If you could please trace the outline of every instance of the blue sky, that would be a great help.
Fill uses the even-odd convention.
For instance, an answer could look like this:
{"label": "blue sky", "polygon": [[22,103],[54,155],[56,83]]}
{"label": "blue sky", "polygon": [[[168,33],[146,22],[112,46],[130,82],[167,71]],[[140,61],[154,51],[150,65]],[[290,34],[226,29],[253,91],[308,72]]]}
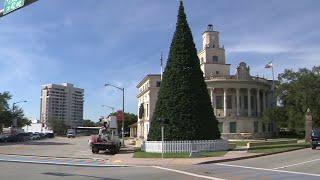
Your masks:
{"label": "blue sky", "polygon": [[[25,99],[29,101],[23,105],[27,117],[39,118],[40,104],[40,86],[44,84],[69,82],[85,90],[84,118],[89,118],[96,121],[99,116],[107,114],[111,110],[102,108],[102,104],[121,108],[121,92],[111,88],[106,88],[102,86],[107,82],[126,88],[126,111],[136,113],[137,109],[136,96],[137,92],[136,85],[147,73],[159,73],[159,59],[161,51],[167,56],[175,27],[178,4],[178,0],[79,0],[75,1],[59,0],[41,0],[25,8],[0,19],[0,91],[10,91],[13,96],[12,102]],[[231,74],[235,72],[235,68],[241,61],[245,61],[251,68],[252,75],[258,75],[271,78],[271,72],[263,68],[270,59],[274,59],[275,73],[281,72],[286,68],[310,67],[320,64],[320,23],[320,1],[316,0],[275,0],[271,1],[255,0],[185,0],[185,9],[197,48],[201,49],[201,34],[209,23],[213,24],[215,29],[220,31],[220,39],[226,50],[227,62],[232,64]]]}

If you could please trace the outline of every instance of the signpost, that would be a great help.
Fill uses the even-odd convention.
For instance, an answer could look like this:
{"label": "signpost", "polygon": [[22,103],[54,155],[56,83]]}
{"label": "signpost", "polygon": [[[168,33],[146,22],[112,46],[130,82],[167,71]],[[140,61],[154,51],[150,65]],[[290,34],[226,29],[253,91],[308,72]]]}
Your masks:
{"label": "signpost", "polygon": [[161,137],[162,151],[161,151],[162,153],[161,156],[163,160],[164,154],[164,126],[169,124],[169,119],[163,118],[159,118],[158,120],[160,124],[161,128]]}
{"label": "signpost", "polygon": [[25,2],[25,0],[5,0],[4,7],[3,15],[5,15],[24,6]]}

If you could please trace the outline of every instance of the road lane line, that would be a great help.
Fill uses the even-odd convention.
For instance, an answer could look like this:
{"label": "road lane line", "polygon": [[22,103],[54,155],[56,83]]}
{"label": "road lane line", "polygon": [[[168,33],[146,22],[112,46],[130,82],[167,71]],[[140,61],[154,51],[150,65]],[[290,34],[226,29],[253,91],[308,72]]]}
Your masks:
{"label": "road lane line", "polygon": [[310,163],[310,162],[319,161],[320,159],[315,159],[313,160],[307,161],[294,164],[284,166],[275,168],[272,168],[276,170],[277,169],[281,169],[289,167],[296,166],[303,164]]}
{"label": "road lane line", "polygon": [[254,167],[245,166],[235,165],[228,164],[217,163],[213,165],[217,165],[223,166],[236,167],[241,168],[252,169],[256,170],[271,171],[275,172],[288,173],[293,174],[304,175],[313,176],[320,177],[320,174],[302,173],[304,172],[287,171],[283,170],[271,169],[262,168]]}
{"label": "road lane line", "polygon": [[158,169],[167,170],[165,171],[170,171],[178,173],[187,175],[196,177],[208,179],[215,180],[224,180],[224,179],[212,177],[210,176],[206,176],[192,173],[179,170],[167,168],[159,166],[151,166]]}

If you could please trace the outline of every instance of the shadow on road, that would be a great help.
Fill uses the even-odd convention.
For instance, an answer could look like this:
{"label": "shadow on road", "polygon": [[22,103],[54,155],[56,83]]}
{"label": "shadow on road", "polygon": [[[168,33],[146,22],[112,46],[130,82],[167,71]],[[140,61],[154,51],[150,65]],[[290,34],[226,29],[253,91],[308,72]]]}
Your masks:
{"label": "shadow on road", "polygon": [[[121,148],[119,152],[117,154],[127,154],[134,153],[134,149],[133,148],[129,148],[127,147],[125,148]],[[101,150],[99,154],[104,155],[116,155],[114,154],[112,154],[110,151],[106,150],[105,151]]]}
{"label": "shadow on road", "polygon": [[132,148],[123,148],[123,150],[122,148],[118,154],[125,154],[134,153],[134,149]]}
{"label": "shadow on road", "polygon": [[37,141],[39,142],[32,141],[34,142],[25,142],[22,144],[27,145],[72,145],[69,143],[55,142],[45,142]]}
{"label": "shadow on road", "polygon": [[16,145],[20,145],[18,144],[23,145],[72,145],[69,143],[56,142],[40,141],[28,141],[30,142],[26,141],[28,142],[12,142],[4,143],[0,143],[0,146],[5,146]]}
{"label": "shadow on road", "polygon": [[48,175],[61,177],[76,176],[81,177],[94,178],[100,180],[118,180],[120,179],[109,178],[94,176],[87,175],[75,174],[68,173],[52,172],[45,172],[47,173],[43,173],[41,174]]}

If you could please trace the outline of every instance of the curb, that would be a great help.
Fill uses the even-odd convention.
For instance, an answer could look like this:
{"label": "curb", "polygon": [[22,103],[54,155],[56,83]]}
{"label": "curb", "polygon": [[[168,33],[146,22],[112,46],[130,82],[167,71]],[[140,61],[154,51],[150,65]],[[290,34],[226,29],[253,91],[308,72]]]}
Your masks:
{"label": "curb", "polygon": [[283,153],[288,152],[304,149],[309,147],[299,147],[301,148],[287,150],[285,151],[269,153],[253,155],[249,156],[241,157],[226,159],[217,160],[207,161],[195,164],[195,165],[208,164],[217,163],[233,161],[248,159],[260,157],[271,155]]}

